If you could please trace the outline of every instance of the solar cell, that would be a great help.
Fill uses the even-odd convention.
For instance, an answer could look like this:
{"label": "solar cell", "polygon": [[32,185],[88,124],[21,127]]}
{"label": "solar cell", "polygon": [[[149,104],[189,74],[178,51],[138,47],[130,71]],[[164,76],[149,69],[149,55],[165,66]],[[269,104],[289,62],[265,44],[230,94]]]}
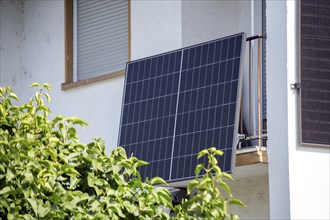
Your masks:
{"label": "solar cell", "polygon": [[237,140],[238,114],[241,86],[240,74],[245,38],[245,33],[238,34],[173,51],[127,63],[123,103],[119,139],[119,145],[124,147],[129,155],[133,155],[150,163],[149,165],[140,169],[142,178],[159,176],[168,181],[174,181],[192,178],[194,174],[194,168],[200,162],[206,163],[205,158],[197,162],[197,155],[200,150],[213,146],[224,151],[224,156],[220,159],[219,164],[223,171],[231,172],[235,160],[234,156]]}

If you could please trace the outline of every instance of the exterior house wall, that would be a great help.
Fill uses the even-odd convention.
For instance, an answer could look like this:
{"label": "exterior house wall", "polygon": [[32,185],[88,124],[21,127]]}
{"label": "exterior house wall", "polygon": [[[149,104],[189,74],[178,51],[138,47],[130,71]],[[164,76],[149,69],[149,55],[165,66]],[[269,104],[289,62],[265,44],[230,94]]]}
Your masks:
{"label": "exterior house wall", "polygon": [[154,55],[172,50],[174,50],[182,47],[182,24],[181,19],[182,13],[180,1],[131,1],[131,56],[132,60]]}
{"label": "exterior house wall", "polygon": [[299,71],[299,9],[298,1],[267,1],[267,70],[268,76],[267,80],[268,142],[269,164],[269,181],[270,215],[270,219],[330,219],[329,205],[329,162],[330,158],[329,153],[329,147],[318,147],[310,145],[301,145],[299,142],[299,107],[298,103],[299,95],[299,91],[290,89],[290,83],[294,83],[298,81]]}
{"label": "exterior house wall", "polygon": [[[329,219],[329,148],[319,148],[299,145],[298,137],[298,93],[289,89],[289,84],[295,81],[298,74],[297,59],[297,19],[297,1],[267,1],[267,93],[269,173],[269,184],[266,175],[238,179],[233,184],[233,195],[247,203],[248,209],[233,209],[243,218],[296,219]],[[14,1],[1,1],[0,26],[0,86],[11,85],[22,101],[26,101],[34,93],[34,89],[26,89],[34,81],[50,83],[53,87],[51,92],[52,100],[50,106],[54,115],[78,116],[89,122],[90,126],[78,132],[83,142],[91,141],[90,137],[101,137],[105,139],[108,151],[117,144],[124,80],[123,76],[65,91],[61,90],[61,85],[64,81],[64,1],[31,1],[18,0]],[[261,33],[259,1],[131,1],[131,58],[136,59],[175,49],[237,32],[244,31],[251,35]],[[268,211],[268,199],[270,208]]]}
{"label": "exterior house wall", "polygon": [[[288,151],[287,147],[288,141],[288,117],[287,86],[287,50],[286,35],[287,31],[286,20],[286,1],[271,1],[267,3],[266,17],[267,19],[267,70],[267,108],[268,118],[267,123],[268,129],[268,141],[269,169],[269,188],[270,210],[270,219],[290,219],[289,173],[288,166]],[[268,9],[272,7],[272,11]]]}
{"label": "exterior house wall", "polygon": [[[27,101],[30,96],[33,95],[35,90],[31,89],[27,89],[28,85],[35,81],[42,83],[46,82],[51,84],[53,88],[50,94],[52,98],[50,106],[54,115],[77,116],[89,122],[90,126],[83,130],[79,128],[78,133],[82,141],[87,143],[91,141],[91,137],[101,137],[106,140],[107,151],[117,145],[117,136],[119,127],[120,111],[122,99],[122,92],[124,77],[119,77],[96,84],[77,88],[66,91],[61,90],[61,85],[64,81],[64,1],[5,1],[0,3],[2,8],[1,19],[1,42],[5,49],[1,51],[1,74],[2,78],[1,85],[11,85],[22,101]],[[18,41],[20,46],[20,51],[16,53],[15,46]],[[13,20],[21,18],[21,21],[13,24]],[[10,10],[15,10],[16,14],[12,14]],[[11,36],[18,32],[18,37]],[[8,29],[2,30],[7,27]]]}
{"label": "exterior house wall", "polygon": [[[117,145],[124,80],[124,75],[113,79],[65,91],[61,90],[61,84],[64,80],[64,1],[16,1],[5,1],[1,3],[1,85],[11,85],[22,101],[26,101],[33,95],[35,90],[26,88],[33,82],[37,81],[41,83],[46,82],[52,85],[53,89],[50,93],[52,99],[50,106],[54,115],[77,116],[87,121],[91,125],[83,129],[78,129],[78,134],[83,142],[89,142],[92,137],[101,137],[105,140],[108,152]],[[131,48],[132,59],[141,58],[181,47],[181,2],[174,1],[164,2],[154,1],[156,2],[132,1],[131,6],[132,27]]]}
{"label": "exterior house wall", "polygon": [[[248,37],[262,33],[262,1],[182,1],[182,44],[184,47],[203,42],[234,34],[241,32],[246,32]],[[249,135],[255,135],[257,124],[257,105],[252,105],[252,117],[250,122],[249,113],[249,78],[248,47],[246,47],[245,54],[245,59],[243,79],[242,100],[243,112],[245,125],[252,128]],[[256,87],[257,77],[257,42],[252,40],[252,89],[252,103],[257,103],[257,91]]]}
{"label": "exterior house wall", "polygon": [[[6,85],[3,81],[6,75],[11,75],[19,71],[20,71],[20,62],[21,64],[20,56],[22,49],[22,35],[21,35],[23,27],[23,15],[22,11],[23,9],[21,1],[16,1],[9,4],[0,3],[0,66],[0,85]],[[7,85],[11,85],[13,83],[7,84]]]}
{"label": "exterior house wall", "polygon": [[[290,192],[291,214],[291,219],[330,219],[330,146],[324,147],[315,146],[306,144],[302,145],[299,139],[299,123],[300,119],[299,116],[300,108],[298,102],[299,98],[299,91],[291,89],[287,86],[288,106],[288,134],[289,170],[290,177],[289,186]],[[299,66],[299,28],[299,4],[293,1],[287,1],[287,27],[288,31],[287,36],[287,44],[289,45],[287,51],[288,56],[287,60],[288,78],[286,83],[290,86],[290,83],[298,82],[300,77]]]}
{"label": "exterior house wall", "polygon": [[239,215],[240,219],[269,219],[269,203],[268,186],[269,188],[268,180],[268,176],[266,175],[259,176],[257,173],[256,176],[251,175],[251,176],[245,178],[237,179],[233,182],[229,182],[233,193],[234,198],[238,198],[246,204],[248,208],[237,206],[232,206],[229,208],[230,212],[234,213]]}

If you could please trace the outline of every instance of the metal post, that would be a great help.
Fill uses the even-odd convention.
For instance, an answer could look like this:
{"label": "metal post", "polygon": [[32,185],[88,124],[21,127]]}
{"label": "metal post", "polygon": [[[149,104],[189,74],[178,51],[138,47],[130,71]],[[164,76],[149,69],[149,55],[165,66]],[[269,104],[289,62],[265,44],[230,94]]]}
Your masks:
{"label": "metal post", "polygon": [[249,134],[253,136],[254,134],[252,124],[252,54],[251,41],[249,41]]}
{"label": "metal post", "polygon": [[258,38],[258,68],[257,72],[258,76],[258,83],[257,87],[258,93],[258,147],[259,151],[261,151],[261,147],[262,137],[261,138],[262,133],[261,116],[261,69],[260,71],[261,61],[260,51],[261,45],[261,38]]}

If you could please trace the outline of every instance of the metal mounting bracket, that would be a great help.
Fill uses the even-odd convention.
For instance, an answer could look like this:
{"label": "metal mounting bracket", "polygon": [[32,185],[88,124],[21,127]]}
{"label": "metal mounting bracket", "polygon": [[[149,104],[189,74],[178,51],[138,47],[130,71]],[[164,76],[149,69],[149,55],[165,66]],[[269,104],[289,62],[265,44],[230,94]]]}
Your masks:
{"label": "metal mounting bracket", "polygon": [[291,89],[300,89],[301,87],[301,83],[299,82],[295,82],[297,83],[291,83],[290,86]]}

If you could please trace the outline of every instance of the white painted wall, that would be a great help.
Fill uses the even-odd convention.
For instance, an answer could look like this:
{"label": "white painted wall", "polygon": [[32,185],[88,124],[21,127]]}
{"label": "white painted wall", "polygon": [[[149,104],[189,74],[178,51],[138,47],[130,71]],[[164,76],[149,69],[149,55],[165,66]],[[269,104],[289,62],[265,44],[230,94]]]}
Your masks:
{"label": "white painted wall", "polygon": [[[63,1],[1,1],[1,42],[5,49],[1,51],[1,85],[11,85],[22,101],[26,101],[34,93],[34,89],[27,90],[28,85],[35,81],[42,82],[49,82],[53,87],[51,93],[52,101],[50,105],[54,115],[77,116],[89,122],[90,126],[83,130],[80,129],[78,133],[84,143],[89,142],[92,137],[102,137],[106,142],[107,148],[116,146],[119,126],[120,110],[122,98],[123,77],[121,77],[103,82],[66,91],[61,91],[61,85],[64,81],[64,6]],[[15,49],[15,44],[18,44],[21,50]]]}
{"label": "white painted wall", "polygon": [[14,1],[10,4],[4,4],[4,2],[1,2],[0,7],[0,85],[4,85],[3,80],[4,74],[11,75],[19,71],[20,71],[20,65],[21,61],[20,58],[20,54],[22,50],[22,34],[21,36],[23,26],[22,24],[23,20],[22,9],[22,5],[20,1]]}
{"label": "white painted wall", "polygon": [[287,32],[286,13],[286,1],[267,1],[266,18],[267,16],[267,104],[267,112],[268,116],[267,125],[269,165],[269,181],[270,219],[290,219],[289,173],[288,162],[289,158],[288,153],[288,113],[287,90],[287,47],[286,36]]}
{"label": "white painted wall", "polygon": [[[53,87],[51,94],[52,100],[50,107],[54,115],[77,116],[87,121],[91,125],[84,129],[79,129],[78,133],[82,141],[86,143],[90,141],[92,137],[102,137],[106,142],[107,152],[117,145],[124,80],[123,76],[97,83],[65,91],[61,91],[61,85],[64,81],[64,6],[63,1],[3,1],[1,5],[1,85],[11,85],[22,101],[26,101],[34,93],[33,89],[26,89],[34,81],[50,83]],[[181,47],[181,2],[175,1],[164,2],[156,1],[137,2],[132,0],[132,58],[134,59],[163,52]]]}
{"label": "white painted wall", "polygon": [[[26,86],[35,81],[50,83],[54,87],[51,93],[53,100],[51,105],[54,115],[61,114],[68,116],[75,115],[80,117],[89,122],[91,126],[80,133],[84,142],[89,141],[91,136],[102,136],[110,148],[116,146],[119,123],[122,92],[124,77],[119,77],[96,84],[73,89],[66,91],[61,91],[60,86],[64,81],[64,6],[63,1],[2,1],[2,8],[12,8],[3,10],[2,17],[2,41],[5,48],[11,48],[1,53],[3,65],[1,71],[2,85],[11,85],[23,101],[33,94],[33,90],[26,91]],[[251,34],[258,22],[254,22],[260,13],[251,17],[251,7],[260,8],[248,1],[131,1],[131,15],[132,19],[131,30],[131,57],[135,59],[156,54],[200,42],[243,31]],[[16,14],[11,12],[16,6]],[[20,23],[11,24],[20,19]],[[16,51],[10,53],[6,51]]]}
{"label": "white painted wall", "polygon": [[[79,130],[79,134],[83,142],[88,142],[92,136],[105,138],[107,150],[116,146],[119,127],[124,77],[119,77],[101,82],[65,91],[61,91],[61,85],[64,81],[64,6],[63,1],[1,1],[1,58],[1,85],[11,85],[22,100],[26,101],[35,91],[27,90],[27,86],[34,81],[47,82],[53,86],[51,107],[54,115],[78,116],[90,123],[88,128]],[[255,29],[251,23],[255,23],[257,13],[251,13],[251,7],[258,7],[247,1],[131,1],[131,16],[132,20],[131,27],[131,53],[132,59],[136,59],[175,49],[192,44],[221,37],[226,35],[244,31],[251,35]],[[234,184],[234,194],[248,204],[249,208],[239,213],[242,218],[268,218],[267,193],[268,184],[265,177],[252,179],[239,179]],[[248,194],[253,190],[259,192],[252,196]],[[232,25],[227,24],[232,21]],[[246,181],[251,184],[246,185]]]}
{"label": "white painted wall", "polygon": [[230,206],[229,211],[238,215],[242,219],[269,219],[269,203],[268,186],[269,188],[268,179],[268,175],[256,176],[251,175],[250,177],[239,179],[235,179],[235,181],[229,183],[233,192],[233,197],[238,198],[245,203],[248,207],[234,206]]}
{"label": "white painted wall", "polygon": [[[289,165],[289,170],[290,178],[289,182],[291,206],[291,219],[330,219],[330,146],[322,148],[310,145],[301,145],[299,142],[299,113],[299,107],[298,103],[299,95],[299,91],[291,89],[287,86],[288,106],[288,135]],[[294,1],[287,1],[287,45],[287,62],[288,74],[287,85],[291,83],[297,82],[299,78],[299,43],[299,36],[296,28],[299,24],[299,3]]]}
{"label": "white painted wall", "polygon": [[141,58],[177,49],[182,47],[182,29],[181,16],[182,18],[181,9],[181,1],[171,0],[173,1],[164,1],[152,0],[150,1],[131,1],[131,36],[132,52],[131,54],[132,60]]}
{"label": "white painted wall", "polygon": [[270,212],[271,219],[330,219],[329,187],[330,175],[330,151],[329,147],[322,148],[309,145],[302,146],[298,141],[299,129],[299,108],[298,104],[299,92],[295,90],[290,90],[290,83],[297,82],[299,71],[298,64],[299,44],[298,27],[297,29],[299,13],[298,12],[299,2],[295,1],[267,1],[267,68],[268,73],[267,84],[268,88],[267,92],[268,128],[268,150],[270,159],[269,168]]}
{"label": "white painted wall", "polygon": [[239,29],[239,1],[182,1],[182,20],[183,46],[188,46],[206,41],[211,40],[225,36],[235,34],[243,31]]}

